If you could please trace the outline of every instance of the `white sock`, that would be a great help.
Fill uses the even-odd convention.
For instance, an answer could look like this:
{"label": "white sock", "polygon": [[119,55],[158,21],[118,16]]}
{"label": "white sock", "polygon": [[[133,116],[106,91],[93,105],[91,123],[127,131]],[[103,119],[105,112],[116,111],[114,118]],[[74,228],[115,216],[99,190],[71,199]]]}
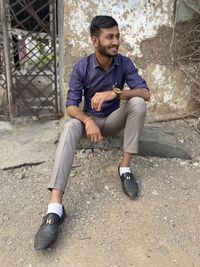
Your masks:
{"label": "white sock", "polygon": [[62,217],[63,211],[63,205],[59,203],[52,203],[48,205],[48,209],[47,214],[51,213],[55,213],[56,214],[60,217]]}
{"label": "white sock", "polygon": [[123,173],[128,173],[126,172],[131,173],[131,171],[130,167],[120,167],[119,171],[121,176]]}

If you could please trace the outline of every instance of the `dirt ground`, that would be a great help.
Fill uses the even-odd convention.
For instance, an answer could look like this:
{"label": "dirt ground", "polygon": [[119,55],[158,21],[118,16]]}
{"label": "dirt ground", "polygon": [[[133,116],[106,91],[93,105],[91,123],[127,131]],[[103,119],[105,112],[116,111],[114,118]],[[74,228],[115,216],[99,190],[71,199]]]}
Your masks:
{"label": "dirt ground", "polygon": [[[49,192],[46,188],[51,172],[56,146],[55,142],[59,128],[58,122],[38,123],[16,126],[1,126],[0,133],[1,166],[0,175],[1,192],[0,197],[1,221],[0,246],[0,266],[5,267],[21,266],[32,267],[41,266],[94,267],[192,267],[200,266],[200,245],[199,241],[200,225],[200,156],[199,135],[194,129],[194,120],[188,120],[158,124],[173,133],[176,138],[185,145],[192,155],[192,160],[171,159],[137,156],[132,164],[133,169],[140,187],[140,197],[135,201],[129,200],[123,193],[117,171],[117,166],[121,156],[121,150],[81,149],[77,151],[73,169],[71,173],[69,186],[64,196],[64,203],[68,215],[61,228],[59,238],[51,248],[43,252],[33,251],[34,236],[46,211],[49,196]],[[32,165],[37,162],[42,164]]]}

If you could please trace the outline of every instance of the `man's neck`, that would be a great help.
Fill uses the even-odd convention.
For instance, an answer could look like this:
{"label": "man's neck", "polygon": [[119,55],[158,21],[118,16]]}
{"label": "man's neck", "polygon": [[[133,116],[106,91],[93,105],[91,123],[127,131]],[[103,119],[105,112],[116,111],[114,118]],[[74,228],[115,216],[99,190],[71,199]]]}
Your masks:
{"label": "man's neck", "polygon": [[113,60],[113,57],[109,57],[105,56],[102,55],[97,52],[95,53],[96,55],[96,57],[99,64],[102,68],[106,71],[109,69],[112,64]]}

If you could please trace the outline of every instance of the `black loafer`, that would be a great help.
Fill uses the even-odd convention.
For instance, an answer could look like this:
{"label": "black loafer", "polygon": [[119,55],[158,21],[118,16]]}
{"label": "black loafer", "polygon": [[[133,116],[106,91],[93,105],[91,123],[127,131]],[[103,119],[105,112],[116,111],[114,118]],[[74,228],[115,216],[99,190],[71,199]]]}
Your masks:
{"label": "black loafer", "polygon": [[60,225],[63,221],[65,217],[65,211],[63,206],[63,213],[61,219],[57,214],[53,213],[50,213],[45,216],[43,222],[40,227],[35,237],[34,248],[36,250],[43,250],[49,248],[56,240],[58,236],[59,228]]}
{"label": "black loafer", "polygon": [[[123,190],[127,196],[131,199],[135,199],[138,195],[139,192],[138,185],[133,174],[128,172],[121,174],[120,176],[120,172],[119,175],[121,179],[122,185]],[[118,170],[119,172],[119,169]]]}

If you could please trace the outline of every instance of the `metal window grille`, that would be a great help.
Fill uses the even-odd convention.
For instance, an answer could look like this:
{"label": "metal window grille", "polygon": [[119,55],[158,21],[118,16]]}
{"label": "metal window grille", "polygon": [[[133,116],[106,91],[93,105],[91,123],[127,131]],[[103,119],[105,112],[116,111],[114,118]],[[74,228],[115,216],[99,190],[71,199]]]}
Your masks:
{"label": "metal window grille", "polygon": [[56,12],[57,4],[55,0],[1,0],[1,10],[0,39],[0,85],[1,90],[6,96],[4,102],[0,108],[0,117],[8,117],[12,118],[22,116],[28,116],[40,118],[54,118],[60,116],[59,103],[58,74],[58,44],[57,25]]}

